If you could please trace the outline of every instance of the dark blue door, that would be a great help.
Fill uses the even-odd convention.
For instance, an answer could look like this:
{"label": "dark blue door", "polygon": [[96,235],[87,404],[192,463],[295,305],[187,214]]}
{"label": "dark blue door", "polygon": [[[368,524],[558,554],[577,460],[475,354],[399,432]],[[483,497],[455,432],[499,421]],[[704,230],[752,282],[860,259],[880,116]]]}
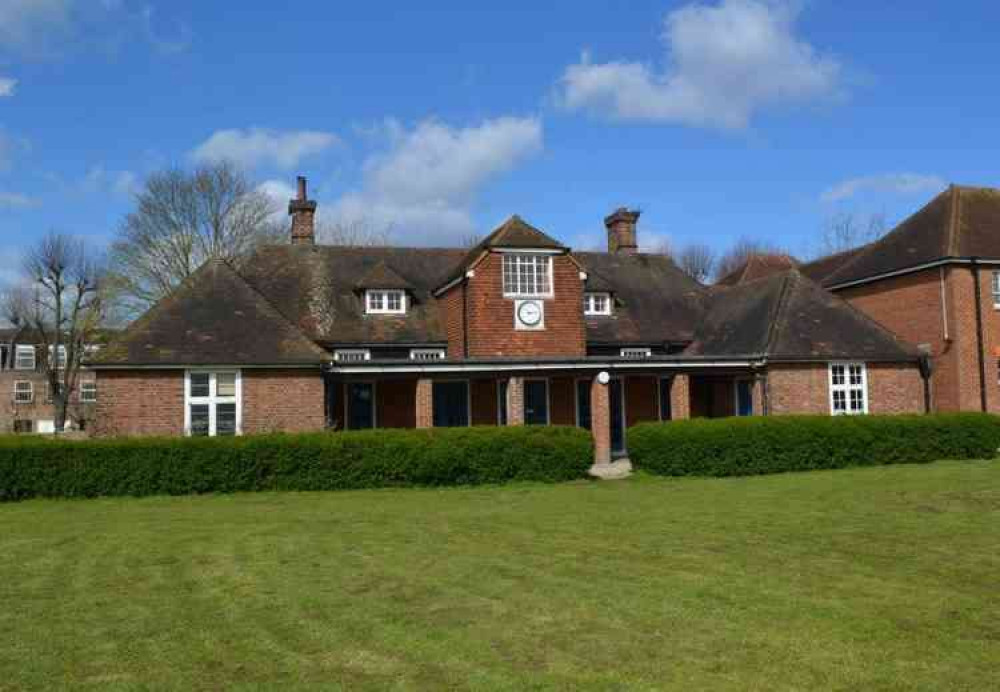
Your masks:
{"label": "dark blue door", "polygon": [[375,424],[374,403],[375,396],[373,383],[349,383],[348,388],[348,429],[355,430],[373,428]]}
{"label": "dark blue door", "polygon": [[546,380],[525,380],[524,385],[524,417],[526,425],[547,425],[549,421],[548,406],[548,384]]}
{"label": "dark blue door", "polygon": [[736,416],[753,416],[752,380],[736,380]]}
{"label": "dark blue door", "polygon": [[434,382],[433,387],[433,427],[464,427],[469,425],[469,408],[468,383],[464,381],[455,381],[451,382]]}

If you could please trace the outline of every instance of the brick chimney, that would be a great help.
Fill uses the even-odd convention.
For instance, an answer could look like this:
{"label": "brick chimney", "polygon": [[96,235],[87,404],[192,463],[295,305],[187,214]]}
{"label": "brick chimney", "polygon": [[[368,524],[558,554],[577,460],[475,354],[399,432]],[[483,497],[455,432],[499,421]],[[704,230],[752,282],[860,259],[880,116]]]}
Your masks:
{"label": "brick chimney", "polygon": [[618,209],[605,218],[604,222],[607,229],[608,245],[608,252],[613,253],[634,254],[638,252],[637,233],[637,222],[641,212],[637,210],[632,211],[623,207]]}
{"label": "brick chimney", "polygon": [[316,201],[307,199],[307,187],[306,178],[298,175],[297,182],[297,197],[289,202],[288,213],[292,216],[291,233],[291,245],[311,245],[315,243],[315,227],[314,218],[317,205]]}

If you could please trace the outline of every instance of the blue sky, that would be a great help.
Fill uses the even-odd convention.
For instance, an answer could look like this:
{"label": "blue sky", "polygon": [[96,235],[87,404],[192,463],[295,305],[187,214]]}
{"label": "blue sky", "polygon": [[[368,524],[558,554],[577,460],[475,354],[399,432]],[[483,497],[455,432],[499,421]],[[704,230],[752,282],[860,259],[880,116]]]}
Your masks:
{"label": "blue sky", "polygon": [[52,228],[107,243],[130,206],[130,194],[151,170],[221,157],[238,159],[280,201],[288,196],[296,174],[306,174],[326,220],[360,218],[391,225],[399,243],[419,245],[456,243],[473,232],[483,233],[514,212],[578,248],[601,243],[603,216],[618,205],[639,206],[644,244],[706,242],[721,249],[743,236],[765,239],[803,255],[816,251],[823,223],[839,211],[884,214],[893,222],[917,208],[948,182],[999,185],[1000,60],[995,47],[1000,7],[990,2],[860,2],[753,0],[506,3],[490,11],[468,2],[404,3],[256,2],[0,0],[0,272],[9,275],[18,249]]}

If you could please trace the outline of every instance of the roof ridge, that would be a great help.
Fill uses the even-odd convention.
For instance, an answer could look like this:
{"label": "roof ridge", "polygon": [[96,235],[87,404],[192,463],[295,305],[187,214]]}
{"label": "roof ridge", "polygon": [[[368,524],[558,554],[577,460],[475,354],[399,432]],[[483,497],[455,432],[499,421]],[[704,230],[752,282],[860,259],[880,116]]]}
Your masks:
{"label": "roof ridge", "polygon": [[955,256],[958,254],[960,213],[961,203],[961,195],[960,188],[952,183],[949,191],[951,194],[951,206],[949,218],[949,227],[944,252],[945,256]]}
{"label": "roof ridge", "polygon": [[770,319],[767,336],[764,347],[764,351],[762,355],[767,356],[771,353],[774,343],[776,342],[781,322],[780,318],[787,304],[787,298],[791,281],[798,272],[796,269],[790,269],[784,273],[782,280],[782,286],[779,294],[778,299]]}
{"label": "roof ridge", "polygon": [[329,353],[321,347],[310,337],[294,322],[289,318],[279,309],[259,290],[234,267],[229,264],[224,262],[223,264],[229,272],[243,284],[262,304],[266,311],[272,313],[275,318],[284,322],[294,330],[296,334],[306,341],[312,349],[324,358],[329,358]]}

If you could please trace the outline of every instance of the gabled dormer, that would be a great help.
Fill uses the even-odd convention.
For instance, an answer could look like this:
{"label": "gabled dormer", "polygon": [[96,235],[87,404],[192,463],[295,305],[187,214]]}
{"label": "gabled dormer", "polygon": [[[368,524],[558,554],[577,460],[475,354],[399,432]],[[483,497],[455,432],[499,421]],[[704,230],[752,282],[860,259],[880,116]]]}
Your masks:
{"label": "gabled dormer", "polygon": [[365,315],[405,315],[412,300],[413,288],[410,283],[384,261],[380,261],[357,283],[356,288],[361,298]]}
{"label": "gabled dormer", "polygon": [[567,247],[515,215],[510,218],[469,251],[450,276],[434,293],[444,309],[449,338],[449,352],[474,357],[520,356],[527,355],[554,356],[572,356],[585,354],[584,330],[581,309],[585,275]]}

